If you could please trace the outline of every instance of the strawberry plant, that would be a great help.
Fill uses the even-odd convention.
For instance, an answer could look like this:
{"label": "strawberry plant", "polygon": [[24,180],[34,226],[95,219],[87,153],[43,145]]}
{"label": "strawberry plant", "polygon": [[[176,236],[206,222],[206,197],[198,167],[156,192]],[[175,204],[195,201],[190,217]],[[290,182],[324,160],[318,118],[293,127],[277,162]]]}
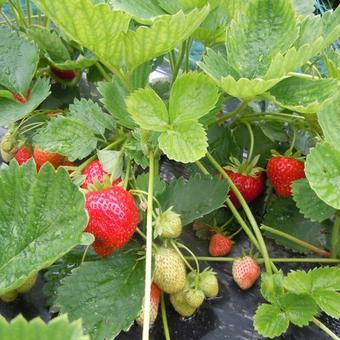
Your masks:
{"label": "strawberry plant", "polygon": [[[38,319],[27,321],[20,315],[9,322],[0,317],[0,339],[13,339],[24,333],[26,338],[77,339],[112,339],[133,326],[141,329],[140,336],[145,340],[162,324],[165,340],[179,335],[173,331],[169,312],[179,318],[195,318],[205,309],[211,312],[231,290],[242,299],[247,299],[248,289],[263,297],[253,315],[253,329],[264,338],[276,338],[293,329],[317,327],[332,339],[340,339],[332,327],[340,317],[340,86],[340,60],[337,42],[340,36],[340,8],[326,11],[316,3],[320,15],[315,15],[315,1],[279,0],[108,0],[28,0],[23,7],[18,0],[0,1],[0,125],[6,130],[0,145],[2,160],[0,171],[0,275],[0,298],[3,304],[15,303],[42,282],[51,320],[46,324]],[[192,50],[200,46],[198,60],[192,60]],[[159,81],[153,78],[163,69],[169,70]],[[226,285],[227,276],[235,282]],[[325,315],[332,319],[327,325]]]}

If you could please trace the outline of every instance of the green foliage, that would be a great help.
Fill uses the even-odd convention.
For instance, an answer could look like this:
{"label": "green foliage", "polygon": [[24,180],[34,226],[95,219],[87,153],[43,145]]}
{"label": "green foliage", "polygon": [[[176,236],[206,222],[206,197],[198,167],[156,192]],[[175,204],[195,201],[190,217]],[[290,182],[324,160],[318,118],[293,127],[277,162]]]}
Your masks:
{"label": "green foliage", "polygon": [[[172,181],[159,198],[161,206],[164,211],[172,206],[175,212],[181,215],[183,225],[186,225],[223,206],[227,196],[228,186],[225,181],[223,181],[217,177],[194,175],[187,182],[182,178]],[[207,195],[203,193],[210,193]]]}
{"label": "green foliage", "polygon": [[314,3],[316,2],[313,0],[303,0],[305,1],[298,0],[294,0],[293,3],[294,3],[294,7],[297,13],[304,16],[311,15],[312,15],[315,10]]}
{"label": "green foliage", "polygon": [[205,75],[196,73],[188,73],[177,78],[173,85],[171,90],[168,111],[162,100],[153,89],[149,88],[141,89],[134,92],[129,96],[126,102],[128,110],[135,122],[143,129],[160,132],[159,143],[160,149],[171,159],[185,163],[197,161],[205,155],[207,148],[207,139],[206,134],[202,125],[198,123],[198,119],[206,114],[215,107],[219,97],[217,89],[209,80]]}
{"label": "green foliage", "polygon": [[0,295],[10,291],[22,285],[29,276],[50,265],[81,242],[81,235],[87,223],[87,215],[84,208],[84,197],[70,179],[67,172],[63,169],[56,170],[49,164],[42,167],[37,175],[33,160],[20,167],[14,160],[8,167],[0,171],[0,200],[1,218],[0,225],[1,233],[0,242],[2,247],[8,250],[1,253],[0,262],[1,272]]}
{"label": "green foliage", "polygon": [[[317,222],[312,222],[311,220],[307,219],[300,213],[293,200],[286,198],[279,198],[274,200],[267,210],[264,220],[264,224],[268,225],[273,228],[291,235],[299,239],[303,240],[320,248],[324,248],[326,244],[325,234],[325,227],[327,226]],[[301,253],[308,253],[307,249],[288,240],[280,236],[279,236],[265,232],[267,236],[274,239],[277,244],[281,245],[290,250]]]}
{"label": "green foliage", "polygon": [[47,98],[50,93],[50,87],[48,79],[43,79],[39,78],[41,79],[36,80],[31,90],[28,100],[22,104],[21,104],[15,100],[6,98],[0,98],[0,126],[8,125],[24,117],[32,112]]}
{"label": "green foliage", "polygon": [[293,198],[297,206],[302,214],[308,219],[314,221],[321,222],[329,218],[334,215],[336,210],[325,203],[321,200],[311,188],[307,179],[301,179],[293,183],[292,188]]}
{"label": "green foliage", "polygon": [[21,338],[24,336],[25,340],[47,339],[52,340],[90,340],[89,336],[83,334],[81,319],[70,323],[67,316],[68,315],[61,315],[53,319],[47,324],[41,318],[36,318],[28,322],[24,318],[21,314],[8,323],[3,316],[0,317],[0,338],[6,340],[16,340]]}
{"label": "green foliage", "polygon": [[77,159],[82,159],[89,155],[96,148],[98,141],[96,136],[103,136],[105,129],[114,129],[114,122],[112,117],[102,111],[99,105],[89,100],[82,99],[78,100],[76,99],[74,104],[70,105],[70,111],[66,116],[59,115],[55,118],[51,119],[45,127],[39,130],[38,134],[34,135],[34,141],[38,146],[44,150],[48,150],[52,152],[56,152],[68,157],[69,160],[73,161]]}
{"label": "green foliage", "polygon": [[4,86],[13,93],[17,94],[25,95],[29,89],[39,61],[39,51],[36,45],[26,39],[23,35],[19,35],[17,32],[11,31],[5,28],[0,28],[0,39],[1,43],[0,48],[0,66],[1,70],[0,77],[0,85]]}
{"label": "green foliage", "polygon": [[108,338],[112,339],[119,334],[121,330],[128,330],[133,322],[138,316],[141,309],[144,293],[144,261],[137,261],[136,256],[130,253],[124,253],[120,251],[115,253],[109,258],[98,261],[84,263],[79,267],[73,271],[71,275],[65,278],[62,284],[58,289],[58,296],[55,304],[59,308],[62,313],[67,313],[71,320],[77,320],[80,316],[83,320],[83,326],[86,332],[88,332],[93,340]]}
{"label": "green foliage", "polygon": [[340,186],[340,150],[325,142],[319,144],[314,148],[311,151],[307,156],[305,170],[306,176],[312,189],[314,190],[318,197],[328,205],[336,209],[340,209],[340,198],[339,194]]}

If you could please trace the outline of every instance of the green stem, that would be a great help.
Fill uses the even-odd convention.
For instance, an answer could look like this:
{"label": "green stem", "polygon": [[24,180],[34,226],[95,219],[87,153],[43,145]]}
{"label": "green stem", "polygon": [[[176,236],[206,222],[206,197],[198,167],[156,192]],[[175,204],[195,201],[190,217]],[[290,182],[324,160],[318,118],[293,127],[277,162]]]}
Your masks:
{"label": "green stem", "polygon": [[1,10],[0,11],[1,18],[2,16],[5,22],[6,22],[8,26],[14,30],[15,30],[15,29],[12,23],[5,13]]}
{"label": "green stem", "polygon": [[195,260],[196,268],[198,273],[200,272],[199,263],[197,259],[196,258],[195,254],[187,247],[183,244],[179,242],[178,243],[178,247],[185,249],[188,253],[192,255],[194,262]]}
{"label": "green stem", "polygon": [[208,151],[206,155],[211,163],[215,168],[227,181],[231,189],[234,193],[241,205],[252,227],[258,242],[259,247],[265,261],[265,268],[268,273],[272,273],[272,268],[267,248],[262,235],[259,227],[248,205],[244,199],[242,195],[236,186],[224,170],[212,156]]}
{"label": "green stem", "polygon": [[162,317],[163,327],[165,338],[165,340],[171,340],[168,323],[167,318],[165,302],[164,293],[163,291],[161,294],[161,311]]}
{"label": "green stem", "polygon": [[229,236],[229,239],[232,239],[233,238],[240,233],[243,229],[242,227],[240,228],[235,232]]}
{"label": "green stem", "polygon": [[175,250],[177,252],[184,262],[189,269],[190,271],[194,271],[194,269],[186,259],[181,252],[177,246],[175,241],[174,240],[170,240],[171,244]]}
{"label": "green stem", "polygon": [[261,225],[261,229],[269,232],[273,234],[284,238],[311,251],[321,256],[328,257],[332,256],[331,255],[330,253],[313,245],[309,243],[299,239],[291,235],[265,225]]}
{"label": "green stem", "polygon": [[288,150],[287,151],[287,155],[291,155],[293,151],[296,141],[296,134],[297,136],[296,130],[297,129],[293,128],[293,136],[291,144]]}
{"label": "green stem", "polygon": [[112,79],[105,70],[99,62],[96,62],[95,65],[101,74],[107,82],[111,82],[112,80]]}
{"label": "green stem", "polygon": [[147,239],[146,235],[140,230],[141,229],[137,227],[136,230],[139,235],[145,240]]}
{"label": "green stem", "polygon": [[254,148],[254,134],[252,130],[251,125],[249,123],[245,123],[246,126],[248,130],[250,139],[250,145],[247,159],[249,163],[251,162]]}
{"label": "green stem", "polygon": [[174,73],[176,62],[176,57],[175,52],[173,49],[169,54],[169,62],[172,74]]}
{"label": "green stem", "polygon": [[[131,195],[132,194],[143,195],[148,195],[148,193],[142,190],[136,189],[132,189],[134,190],[130,190]],[[156,203],[159,209],[161,209],[161,207],[160,203],[155,196],[154,198],[153,196],[153,199]]]}
{"label": "green stem", "polygon": [[236,110],[220,118],[215,122],[218,124],[222,124],[230,119],[235,116],[239,114],[247,107],[248,103],[246,102],[242,102],[236,109]]}
{"label": "green stem", "polygon": [[336,215],[336,219],[334,224],[332,232],[331,247],[331,256],[334,258],[338,257],[337,256],[338,249],[339,245],[340,227],[340,211],[337,211]]}
{"label": "green stem", "polygon": [[316,77],[308,74],[293,72],[289,72],[288,74],[289,76],[293,76],[305,79],[316,79]]}
{"label": "green stem", "polygon": [[[275,263],[324,263],[322,264],[329,263],[329,264],[336,263],[340,263],[340,259],[320,258],[271,258],[271,261]],[[196,256],[197,260],[201,261],[222,262],[233,262],[233,261],[238,258],[232,257],[214,257],[200,256]],[[261,263],[265,263],[263,258],[256,258],[257,262]],[[188,260],[193,260],[193,256],[186,256],[184,257]]]}
{"label": "green stem", "polygon": [[85,260],[88,250],[90,246],[91,245],[87,245],[85,249],[81,260],[81,263],[82,265]]}
{"label": "green stem", "polygon": [[126,190],[128,185],[130,174],[131,162],[130,157],[127,162],[125,175],[123,185],[124,189]]}
{"label": "green stem", "polygon": [[174,73],[173,71],[172,83],[174,83],[177,77],[182,63],[185,56],[186,48],[187,41],[184,41],[181,48],[179,56],[177,62],[175,66]]}
{"label": "green stem", "polygon": [[340,340],[340,338],[334,333],[325,325],[317,319],[315,318],[313,318],[313,323],[321,329],[334,340]]}
{"label": "green stem", "polygon": [[26,0],[27,14],[28,22],[29,26],[31,26],[32,20],[32,9],[31,2],[30,0]]}
{"label": "green stem", "polygon": [[184,68],[185,72],[189,72],[190,66],[190,55],[192,43],[192,39],[190,38],[189,38],[186,45],[185,57],[185,61]]}
{"label": "green stem", "polygon": [[152,274],[152,249],[153,239],[152,235],[153,211],[153,202],[154,180],[154,155],[152,150],[149,155],[149,179],[148,190],[147,211],[146,234],[146,248],[145,281],[144,306],[144,311],[143,334],[143,340],[149,340],[150,315],[150,298],[151,294]]}
{"label": "green stem", "polygon": [[196,161],[195,164],[201,171],[204,175],[209,175],[209,172],[208,171],[200,161]]}

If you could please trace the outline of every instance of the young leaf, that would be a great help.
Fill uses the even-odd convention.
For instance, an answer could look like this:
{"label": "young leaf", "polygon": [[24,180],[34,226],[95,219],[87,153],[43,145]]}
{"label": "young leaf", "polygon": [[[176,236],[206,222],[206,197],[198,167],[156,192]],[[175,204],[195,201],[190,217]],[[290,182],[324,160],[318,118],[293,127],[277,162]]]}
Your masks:
{"label": "young leaf", "polygon": [[320,289],[318,288],[340,291],[340,268],[338,267],[319,267],[321,268],[316,268],[311,271],[311,275],[313,284],[313,290],[316,289]]}
{"label": "young leaf", "polygon": [[283,273],[280,271],[279,273],[271,274],[267,273],[263,273],[261,276],[261,293],[264,298],[269,302],[274,303],[278,301],[283,294],[284,293],[283,280]]}
{"label": "young leaf", "polygon": [[1,316],[0,319],[0,338],[8,340],[16,340],[23,337],[27,340],[45,339],[54,340],[68,339],[81,340],[90,340],[89,336],[83,334],[82,326],[82,322],[80,319],[71,323],[68,319],[67,315],[61,315],[53,319],[47,324],[40,318],[36,318],[30,321],[25,320],[23,316],[20,313],[16,318],[9,322],[7,322],[5,318]]}
{"label": "young leaf", "polygon": [[277,337],[286,332],[289,326],[289,320],[285,314],[285,313],[281,311],[279,307],[275,305],[263,304],[258,307],[255,315],[254,322],[254,327],[258,333],[265,337],[272,338]]}
{"label": "young leaf", "polygon": [[205,156],[208,146],[206,133],[202,125],[194,121],[190,121],[188,120],[176,125],[173,129],[165,131],[159,138],[159,148],[166,154],[168,158],[179,162],[186,163],[194,162]]}
{"label": "young leaf", "polygon": [[295,202],[300,211],[305,217],[314,221],[321,222],[329,218],[334,214],[336,210],[325,203],[321,200],[311,188],[307,179],[302,179],[294,182],[292,186],[292,195]]}
{"label": "young leaf", "polygon": [[318,113],[318,121],[323,131],[325,140],[334,147],[338,149],[340,148],[340,133],[339,135],[340,127],[340,113],[339,109],[340,105],[340,96],[339,96],[322,111]]}
{"label": "young leaf", "polygon": [[327,314],[334,318],[339,319],[340,317],[340,293],[335,292],[327,289],[319,289],[313,292],[313,297],[316,302],[321,309]]}
{"label": "young leaf", "polygon": [[279,52],[283,53],[286,52],[296,39],[298,35],[298,29],[295,12],[290,1],[282,0],[278,0],[274,3],[270,0],[251,0],[248,5],[243,16],[238,16],[233,19],[227,30],[227,36],[226,45],[229,64],[238,71],[241,76],[251,79],[262,77],[265,75],[273,57]]}
{"label": "young leaf", "polygon": [[153,89],[149,88],[144,89],[140,89],[134,92],[127,98],[126,103],[128,111],[131,115],[135,122],[143,129],[161,132],[168,130],[169,119],[167,109],[164,103],[160,97],[156,93]]}
{"label": "young leaf", "polygon": [[314,148],[311,151],[307,157],[305,169],[305,173],[312,189],[316,192],[317,196],[327,204],[336,209],[340,209],[340,198],[339,194],[340,188],[340,150],[325,142],[319,144]]}
{"label": "young leaf", "polygon": [[29,99],[25,103],[21,104],[15,100],[10,99],[6,98],[0,98],[0,126],[6,126],[22,118],[26,115],[32,112],[49,96],[50,92],[50,87],[48,79],[39,78],[34,84],[30,93]]}
{"label": "young leaf", "polygon": [[17,94],[26,95],[26,94],[30,87],[31,82],[37,67],[39,59],[39,50],[35,44],[27,40],[16,32],[8,30],[7,28],[0,28],[0,39],[1,43],[0,48],[0,85],[4,86],[13,93]]}
{"label": "young leaf", "polygon": [[67,172],[62,168],[56,171],[50,164],[44,165],[37,174],[34,162],[30,161],[20,167],[14,160],[8,168],[0,170],[0,213],[2,217],[0,223],[1,234],[0,239],[0,246],[7,251],[2,252],[0,258],[0,273],[1,277],[0,288],[0,295],[12,290],[22,285],[29,276],[50,265],[81,242],[81,235],[87,224],[87,216],[84,206],[84,196],[72,182]]}
{"label": "young leaf", "polygon": [[[227,196],[228,187],[225,181],[223,181],[217,177],[195,175],[186,182],[183,178],[177,179],[171,182],[170,184],[160,197],[159,200],[164,211],[172,206],[175,212],[181,215],[183,225],[186,225],[211,212],[223,206],[224,203]],[[203,194],[205,193],[209,193],[209,195]]]}
{"label": "young leaf", "polygon": [[311,292],[313,283],[312,284],[312,279],[311,272],[307,272],[300,270],[296,270],[298,271],[291,271],[284,279],[283,284],[285,289],[296,294],[308,294]]}
{"label": "young leaf", "polygon": [[270,90],[270,98],[275,102],[281,106],[297,112],[308,113],[313,112],[317,112],[323,109],[327,103],[333,99],[339,85],[336,79],[306,79],[298,77],[292,77],[282,81],[272,88]]}
{"label": "young leaf", "polygon": [[[146,173],[139,175],[136,179],[137,189],[142,190],[147,192],[148,189],[149,175],[148,173]],[[154,194],[156,197],[162,194],[166,188],[166,183],[159,177],[161,176],[155,176],[154,181]]]}
{"label": "young leaf", "polygon": [[281,297],[280,302],[280,307],[284,310],[286,315],[290,322],[300,327],[306,326],[312,321],[314,317],[318,312],[318,307],[312,298],[308,295],[288,293]]}
{"label": "young leaf", "polygon": [[[285,198],[278,198],[272,202],[268,209],[264,219],[264,224],[293,236],[321,248],[324,248],[326,244],[326,239],[323,225],[321,223],[313,222],[307,219],[300,213],[293,200]],[[282,245],[288,249],[298,252],[306,254],[310,252],[305,248],[297,244],[282,237],[266,232],[265,234],[269,237],[274,239],[277,244]]]}
{"label": "young leaf", "polygon": [[101,101],[110,112],[116,121],[121,125],[127,128],[132,129],[136,127],[136,125],[127,110],[126,105],[125,99],[128,97],[129,93],[123,83],[118,78],[114,76],[111,82],[103,82],[99,84],[98,89],[100,93],[103,97]]}
{"label": "young leaf", "polygon": [[66,156],[72,161],[84,158],[90,154],[97,147],[97,135],[103,135],[106,129],[114,129],[114,122],[112,117],[102,111],[99,105],[89,100],[81,99],[80,101],[76,99],[74,103],[70,105],[70,112],[65,116],[59,115],[50,121],[45,128],[40,129],[33,139],[36,144],[43,149],[59,153]]}
{"label": "young leaf", "polygon": [[89,333],[93,339],[111,339],[118,335],[121,330],[128,330],[133,322],[138,316],[141,309],[144,293],[144,269],[145,265],[143,261],[137,261],[137,257],[130,253],[124,253],[121,250],[109,258],[98,261],[84,263],[78,268],[73,271],[71,275],[65,278],[62,285],[58,289],[58,296],[56,301],[56,305],[62,313],[67,313],[71,321],[82,317],[84,330]]}
{"label": "young leaf", "polygon": [[219,96],[217,87],[212,83],[208,77],[201,73],[194,72],[192,73],[187,73],[177,78],[171,89],[169,105],[170,122],[173,124],[189,120],[197,120],[213,109],[218,100]]}

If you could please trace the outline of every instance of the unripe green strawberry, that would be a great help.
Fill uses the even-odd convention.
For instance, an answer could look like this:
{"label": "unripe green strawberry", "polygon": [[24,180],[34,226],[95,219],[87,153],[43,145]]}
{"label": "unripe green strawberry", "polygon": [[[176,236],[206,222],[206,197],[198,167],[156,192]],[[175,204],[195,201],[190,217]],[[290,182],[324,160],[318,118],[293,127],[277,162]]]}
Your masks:
{"label": "unripe green strawberry", "polygon": [[0,297],[1,300],[7,303],[9,303],[13,301],[17,298],[18,294],[19,293],[15,290],[8,292],[5,294],[1,296]]}
{"label": "unripe green strawberry", "polygon": [[158,286],[161,290],[169,294],[175,293],[182,290],[184,288],[186,281],[186,270],[185,265],[182,259],[177,252],[173,249],[162,247],[157,250],[155,256],[155,260],[154,281]]}
{"label": "unripe green strawberry", "polygon": [[18,133],[15,131],[17,130],[15,126],[11,126],[6,133],[2,138],[0,146],[1,156],[4,161],[8,162],[13,158],[15,154],[18,149],[18,142],[19,144],[18,137]]}
{"label": "unripe green strawberry", "polygon": [[17,287],[17,292],[21,293],[25,293],[32,289],[35,284],[37,280],[38,274],[36,273],[32,275],[31,275],[26,281],[23,285],[18,288]]}
{"label": "unripe green strawberry", "polygon": [[170,301],[176,312],[180,314],[181,316],[186,317],[192,316],[195,313],[196,309],[185,302],[184,292],[183,290],[176,293],[170,295]]}
{"label": "unripe green strawberry", "polygon": [[194,308],[198,308],[199,307],[203,304],[205,297],[205,295],[202,290],[198,289],[187,289],[189,290],[185,290],[184,294],[185,302],[190,306]]}
{"label": "unripe green strawberry", "polygon": [[200,274],[199,285],[199,289],[203,291],[204,295],[208,298],[215,297],[218,295],[219,287],[218,281],[215,273],[211,271],[205,271]]}
{"label": "unripe green strawberry", "polygon": [[156,221],[155,228],[156,236],[160,236],[164,238],[176,238],[180,236],[182,232],[183,227],[182,226],[182,222],[179,214],[175,213],[172,209],[173,208],[169,208],[168,210],[164,212],[159,214]]}

